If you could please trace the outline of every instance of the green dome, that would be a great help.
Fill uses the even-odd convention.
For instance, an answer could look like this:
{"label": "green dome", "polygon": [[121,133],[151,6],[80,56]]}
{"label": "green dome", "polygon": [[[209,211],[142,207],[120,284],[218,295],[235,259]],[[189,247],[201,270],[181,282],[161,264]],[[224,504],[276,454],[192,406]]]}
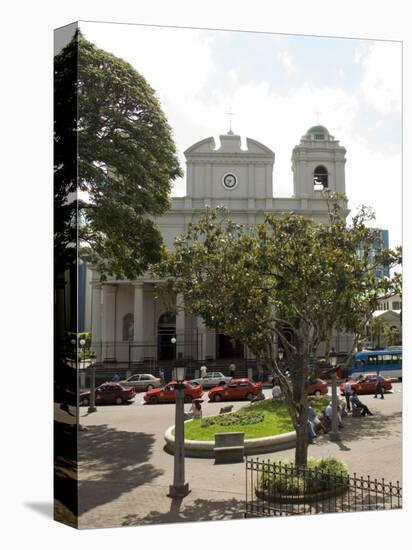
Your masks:
{"label": "green dome", "polygon": [[326,127],[319,125],[318,125],[311,127],[307,132],[307,134],[318,134],[322,133],[326,135],[329,135],[329,132]]}

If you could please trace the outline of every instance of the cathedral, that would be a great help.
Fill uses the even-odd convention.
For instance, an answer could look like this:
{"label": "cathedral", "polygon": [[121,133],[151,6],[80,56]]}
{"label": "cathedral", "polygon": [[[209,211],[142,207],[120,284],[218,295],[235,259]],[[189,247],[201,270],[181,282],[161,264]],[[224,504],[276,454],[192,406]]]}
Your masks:
{"label": "cathedral", "polygon": [[[293,195],[289,197],[277,197],[273,176],[275,153],[262,143],[250,138],[246,138],[246,148],[241,148],[241,139],[231,131],[220,137],[220,145],[211,137],[198,141],[186,150],[186,196],[173,198],[171,209],[164,215],[156,219],[168,247],[173,247],[174,238],[185,232],[188,223],[196,221],[205,209],[224,205],[230,212],[230,216],[236,223],[253,224],[263,221],[265,213],[281,214],[292,211],[312,218],[320,222],[328,222],[327,205],[322,195],[323,188],[345,194],[345,150],[324,126],[318,125],[309,129],[292,151]],[[184,314],[182,308],[174,308],[183,302],[181,296],[169,296],[159,290],[159,282],[146,275],[134,281],[109,279],[101,283],[99,273],[91,268],[88,275],[87,294],[90,287],[90,297],[86,304],[86,327],[92,331],[92,346],[99,362],[157,365],[180,358],[188,362],[213,361],[217,364],[231,360],[253,361],[253,356],[243,344],[229,335],[221,334],[205,326],[202,319]]]}

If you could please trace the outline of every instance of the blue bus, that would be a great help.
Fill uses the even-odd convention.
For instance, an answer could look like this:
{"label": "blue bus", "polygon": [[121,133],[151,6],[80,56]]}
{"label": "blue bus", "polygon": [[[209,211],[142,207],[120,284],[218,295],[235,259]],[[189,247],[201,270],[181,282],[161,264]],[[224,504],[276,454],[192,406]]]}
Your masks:
{"label": "blue bus", "polygon": [[396,378],[402,381],[402,348],[396,349],[365,350],[355,353],[352,357],[351,362],[348,368],[342,368],[341,373],[342,377],[347,377],[356,374],[371,372],[376,372],[390,378]]}

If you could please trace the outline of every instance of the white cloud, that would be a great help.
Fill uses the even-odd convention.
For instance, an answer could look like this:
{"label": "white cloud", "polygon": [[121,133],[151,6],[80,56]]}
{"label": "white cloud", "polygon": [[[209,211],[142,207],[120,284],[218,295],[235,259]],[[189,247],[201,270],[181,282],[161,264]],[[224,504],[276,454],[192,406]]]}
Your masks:
{"label": "white cloud", "polygon": [[293,59],[289,53],[285,50],[283,50],[278,53],[278,58],[280,61],[288,77],[289,76],[294,76],[296,73],[296,68]]}
{"label": "white cloud", "polygon": [[372,207],[376,215],[376,221],[371,225],[389,230],[390,246],[400,245],[402,241],[401,220],[402,216],[401,185],[402,178],[401,167],[401,155],[400,151],[379,152],[371,149],[366,139],[352,135],[346,144],[348,149],[346,168],[346,188],[349,199],[349,206],[352,210],[351,215],[359,205],[363,203]]}
{"label": "white cloud", "polygon": [[401,44],[396,42],[381,42],[362,43],[356,48],[355,52],[354,61],[362,67],[363,71],[360,87],[361,94],[366,104],[382,114],[387,115],[400,112],[401,106]]}

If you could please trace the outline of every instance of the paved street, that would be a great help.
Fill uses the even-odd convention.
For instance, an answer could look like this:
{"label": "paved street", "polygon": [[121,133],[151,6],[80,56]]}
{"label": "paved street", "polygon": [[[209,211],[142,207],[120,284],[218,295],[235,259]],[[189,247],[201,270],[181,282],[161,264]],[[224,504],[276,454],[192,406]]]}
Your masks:
{"label": "paved street", "polygon": [[[81,424],[88,429],[80,432],[79,446],[80,450],[79,494],[80,510],[80,528],[98,527],[236,518],[242,517],[245,486],[245,464],[215,465],[213,459],[186,458],[186,477],[192,491],[183,501],[170,499],[166,496],[172,479],[173,465],[173,456],[164,452],[164,432],[174,421],[174,405],[146,405],[142,403],[142,394],[138,394],[133,404],[122,406],[100,406],[98,412],[89,415],[86,408],[81,408]],[[401,449],[402,433],[401,415],[402,403],[402,383],[394,383],[392,394],[387,394],[384,400],[376,399],[371,396],[361,396],[361,400],[371,408],[376,416],[363,418],[346,418],[341,441],[332,443],[326,436],[320,437],[318,444],[309,446],[310,456],[334,456],[344,461],[353,473],[395,481],[402,479]],[[265,459],[279,459],[293,458],[293,449],[264,455]],[[203,407],[204,416],[218,413],[222,404],[204,402]],[[233,410],[243,406],[245,402],[236,402]],[[266,395],[270,395],[270,390],[265,390]]]}

